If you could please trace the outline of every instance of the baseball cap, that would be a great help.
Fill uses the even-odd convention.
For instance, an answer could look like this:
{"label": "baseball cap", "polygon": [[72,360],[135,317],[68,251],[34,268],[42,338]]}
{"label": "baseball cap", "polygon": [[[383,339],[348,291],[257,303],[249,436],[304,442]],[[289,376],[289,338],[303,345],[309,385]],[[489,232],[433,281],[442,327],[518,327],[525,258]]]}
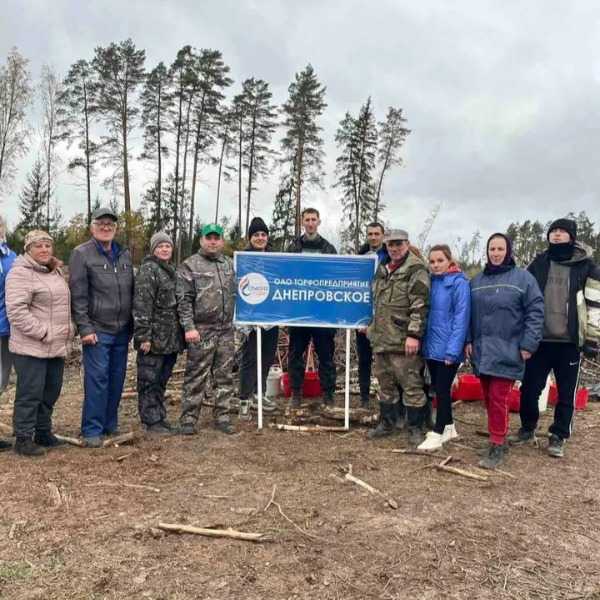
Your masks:
{"label": "baseball cap", "polygon": [[216,234],[222,237],[223,235],[223,227],[217,224],[207,224],[202,227],[201,232],[202,237],[206,237],[208,235],[212,233]]}
{"label": "baseball cap", "polygon": [[103,217],[108,217],[115,221],[118,221],[118,217],[112,209],[108,207],[100,207],[92,212],[91,217],[92,220],[97,220]]}

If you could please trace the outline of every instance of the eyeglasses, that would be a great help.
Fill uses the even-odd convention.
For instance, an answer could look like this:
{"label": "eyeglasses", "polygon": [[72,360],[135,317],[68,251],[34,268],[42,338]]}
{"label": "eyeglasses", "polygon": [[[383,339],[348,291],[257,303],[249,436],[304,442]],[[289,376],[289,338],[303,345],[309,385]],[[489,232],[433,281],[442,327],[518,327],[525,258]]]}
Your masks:
{"label": "eyeglasses", "polygon": [[93,225],[101,229],[105,229],[110,230],[115,229],[117,225],[116,222],[112,221],[93,221]]}

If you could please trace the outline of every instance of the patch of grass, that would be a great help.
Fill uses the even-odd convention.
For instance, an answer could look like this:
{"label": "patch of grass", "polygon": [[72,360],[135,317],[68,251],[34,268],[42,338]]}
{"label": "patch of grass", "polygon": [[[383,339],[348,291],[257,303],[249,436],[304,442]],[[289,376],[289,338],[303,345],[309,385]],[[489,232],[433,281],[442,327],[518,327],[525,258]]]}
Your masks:
{"label": "patch of grass", "polygon": [[27,562],[10,562],[0,561],[0,583],[10,583],[16,581],[29,579],[32,575],[32,568]]}

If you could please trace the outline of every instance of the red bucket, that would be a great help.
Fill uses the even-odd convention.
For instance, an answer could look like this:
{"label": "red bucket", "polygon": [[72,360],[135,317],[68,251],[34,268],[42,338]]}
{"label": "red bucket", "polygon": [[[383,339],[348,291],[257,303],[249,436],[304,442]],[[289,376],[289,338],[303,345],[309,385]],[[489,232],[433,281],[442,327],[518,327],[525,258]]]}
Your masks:
{"label": "red bucket", "polygon": [[[586,388],[581,388],[576,392],[575,409],[578,410],[583,410],[586,408],[589,398],[589,390]],[[557,386],[553,383],[550,387],[548,397],[548,403],[553,406],[557,405],[558,399],[558,393]]]}
{"label": "red bucket", "polygon": [[[321,396],[322,392],[318,372],[314,371],[306,371],[305,373],[302,392],[303,396],[308,398]],[[291,395],[292,391],[288,372],[282,373],[280,382],[283,395],[288,399]]]}
{"label": "red bucket", "polygon": [[483,390],[479,378],[472,374],[460,374],[452,388],[452,400],[470,401],[481,400],[483,399]]}

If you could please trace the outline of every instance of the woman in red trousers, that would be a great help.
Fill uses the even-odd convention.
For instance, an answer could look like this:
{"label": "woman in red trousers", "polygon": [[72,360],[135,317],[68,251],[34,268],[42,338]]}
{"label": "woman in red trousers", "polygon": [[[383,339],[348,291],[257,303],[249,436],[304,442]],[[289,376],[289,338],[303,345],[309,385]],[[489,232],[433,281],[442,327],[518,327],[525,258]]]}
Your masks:
{"label": "woman in red trousers", "polygon": [[465,349],[466,355],[471,359],[475,372],[481,379],[488,416],[489,446],[487,453],[480,463],[480,467],[492,469],[503,463],[507,449],[505,440],[508,429],[508,399],[515,380],[522,379],[526,362],[536,350],[542,336],[544,317],[544,301],[536,280],[528,271],[515,266],[510,239],[503,234],[497,232],[489,238],[487,244],[487,262],[483,271],[471,280],[471,317],[470,340]]}

